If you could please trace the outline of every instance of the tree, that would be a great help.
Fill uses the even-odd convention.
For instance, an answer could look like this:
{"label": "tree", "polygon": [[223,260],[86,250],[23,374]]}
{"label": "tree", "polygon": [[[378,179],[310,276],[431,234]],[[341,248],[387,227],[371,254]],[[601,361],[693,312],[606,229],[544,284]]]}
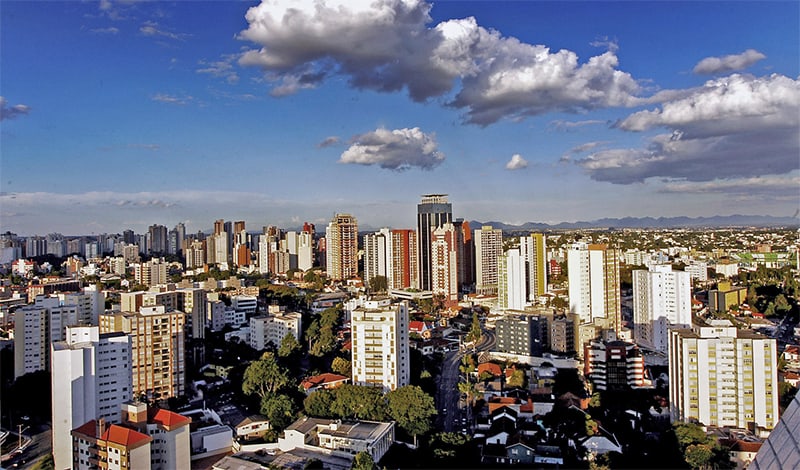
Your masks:
{"label": "tree", "polygon": [[260,359],[254,361],[249,365],[245,371],[243,379],[242,389],[244,393],[250,395],[255,393],[261,398],[262,402],[267,396],[275,393],[289,384],[290,378],[287,370],[280,365],[272,352],[265,352]]}
{"label": "tree", "polygon": [[369,287],[372,292],[385,292],[388,288],[388,281],[386,276],[382,276],[378,275],[380,276],[375,276],[369,280]]}
{"label": "tree", "polygon": [[372,457],[367,451],[362,451],[355,455],[355,456],[351,466],[351,470],[373,470],[378,469]]}
{"label": "tree", "polygon": [[526,380],[526,376],[524,371],[520,369],[513,372],[506,382],[507,387],[511,387],[524,388]]}
{"label": "tree", "polygon": [[299,343],[292,333],[287,333],[282,340],[280,346],[278,350],[278,356],[284,358],[292,356],[295,353],[300,351],[301,347]]}
{"label": "tree", "polygon": [[261,413],[269,419],[271,428],[277,431],[282,430],[294,421],[295,417],[295,406],[293,402],[288,396],[280,394],[269,394],[261,400]]}
{"label": "tree", "polygon": [[351,374],[351,361],[341,357],[335,357],[332,363],[331,368],[335,373],[345,376],[349,377]]}
{"label": "tree", "polygon": [[480,324],[480,320],[476,314],[473,314],[472,325],[469,333],[466,335],[465,340],[468,342],[479,341],[481,337],[482,333]]}
{"label": "tree", "polygon": [[699,469],[708,467],[713,457],[713,450],[708,445],[702,444],[692,444],[687,447],[684,456],[687,463],[693,468]]}
{"label": "tree", "polygon": [[384,396],[381,390],[377,387],[353,385],[354,384],[345,384],[334,389],[335,399],[331,406],[331,411],[334,416],[341,418],[346,418],[379,421],[386,419],[387,413],[387,408]]}
{"label": "tree", "polygon": [[398,423],[398,426],[413,436],[414,440],[414,445],[416,446],[418,435],[427,433],[431,427],[430,418],[436,414],[436,409],[433,397],[425,393],[420,387],[409,385],[391,391],[387,394],[388,404],[388,410],[390,417]]}
{"label": "tree", "polygon": [[331,390],[323,390],[325,389],[313,392],[306,397],[303,402],[303,407],[306,414],[313,417],[324,418],[330,418],[334,417],[331,411],[336,397],[335,393]]}

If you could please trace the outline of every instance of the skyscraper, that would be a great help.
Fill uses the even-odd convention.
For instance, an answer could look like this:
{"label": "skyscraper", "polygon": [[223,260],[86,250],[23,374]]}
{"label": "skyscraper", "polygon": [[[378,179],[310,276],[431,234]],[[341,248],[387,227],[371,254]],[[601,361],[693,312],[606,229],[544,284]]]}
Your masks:
{"label": "skyscraper", "polygon": [[570,307],[571,312],[579,315],[581,323],[592,323],[600,328],[614,331],[619,334],[621,327],[621,302],[620,295],[618,251],[603,244],[574,243],[568,251],[568,276]]}
{"label": "skyscraper", "polygon": [[156,224],[150,226],[148,231],[150,240],[149,253],[166,254],[168,245],[168,231],[166,226]]}
{"label": "skyscraper", "polygon": [[385,392],[410,384],[410,376],[408,306],[407,301],[387,306],[371,308],[369,306],[357,309],[352,312],[351,326],[352,334],[352,376],[354,384],[381,386]]}
{"label": "skyscraper", "polygon": [[326,266],[328,277],[334,280],[345,280],[358,276],[358,226],[357,219],[349,214],[336,214],[328,226],[326,232],[327,247],[326,258]]}
{"label": "skyscraper", "polygon": [[418,288],[419,276],[417,234],[413,229],[393,229],[391,232],[391,246],[392,250],[391,255],[392,260],[391,265],[391,271],[388,282],[390,288],[397,289],[414,288]]}
{"label": "skyscraper", "polygon": [[526,237],[520,237],[520,248],[521,254],[527,264],[528,278],[526,283],[527,287],[528,301],[534,301],[539,297],[545,294],[547,287],[547,267],[546,240],[544,234],[540,233],[533,233]]}
{"label": "skyscraper", "polygon": [[687,328],[691,326],[691,289],[690,274],[683,271],[674,271],[670,265],[651,265],[648,270],[633,270],[633,293],[634,339],[640,345],[666,353],[668,349],[668,327],[673,326]]}
{"label": "skyscraper", "polygon": [[419,264],[418,262],[420,280],[419,284],[419,288],[423,290],[432,290],[431,269],[431,235],[432,231],[446,223],[452,223],[452,207],[447,198],[447,194],[428,194],[422,196],[421,202],[418,206],[417,217],[417,233]]}
{"label": "skyscraper", "polygon": [[120,405],[132,398],[130,359],[131,361],[130,338],[122,332],[100,335],[98,326],[88,327],[67,327],[66,340],[52,343],[51,349],[52,371],[51,377],[52,389],[52,434],[55,468],[72,468],[72,441],[69,431],[93,419],[103,419],[109,423],[120,423]]}
{"label": "skyscraper", "polygon": [[694,325],[690,328],[669,329],[669,387],[672,419],[684,421],[696,420],[707,426],[742,428],[748,429],[754,426],[767,429],[774,429],[779,417],[779,395],[777,372],[777,341],[748,330],[738,330],[729,320],[711,320],[708,324]]}
{"label": "skyscraper", "polygon": [[371,234],[366,234],[363,239],[364,257],[364,282],[369,285],[376,276],[381,276],[386,277],[388,286],[390,274],[393,270],[392,265],[392,237],[389,228],[383,228],[378,232]]}
{"label": "skyscraper", "polygon": [[457,284],[462,291],[472,291],[475,283],[475,248],[470,227],[468,222],[458,218],[453,224],[456,230],[456,246],[458,265]]}
{"label": "skyscraper", "polygon": [[498,263],[498,290],[497,305],[501,309],[523,310],[527,303],[526,286],[526,268],[524,260],[521,256],[519,249],[512,249],[507,251],[504,255],[499,256]]}
{"label": "skyscraper", "polygon": [[483,295],[487,295],[492,296],[497,294],[498,284],[498,257],[503,254],[503,238],[501,229],[495,229],[490,226],[485,226],[474,231],[476,278],[476,293]]}

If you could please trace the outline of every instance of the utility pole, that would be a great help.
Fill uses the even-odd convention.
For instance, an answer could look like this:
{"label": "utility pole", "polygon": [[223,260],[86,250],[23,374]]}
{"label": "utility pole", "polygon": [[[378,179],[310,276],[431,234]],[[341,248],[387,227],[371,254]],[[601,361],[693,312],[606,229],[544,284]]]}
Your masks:
{"label": "utility pole", "polygon": [[[18,450],[21,450],[22,444],[22,432],[28,429],[28,427],[22,424],[18,424]],[[23,427],[23,425],[24,426],[24,430]]]}

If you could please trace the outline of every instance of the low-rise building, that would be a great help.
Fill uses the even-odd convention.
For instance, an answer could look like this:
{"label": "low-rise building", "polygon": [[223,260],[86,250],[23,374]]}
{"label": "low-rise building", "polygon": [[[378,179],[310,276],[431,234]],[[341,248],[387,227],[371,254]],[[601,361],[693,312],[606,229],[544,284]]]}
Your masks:
{"label": "low-rise building", "polygon": [[348,421],[303,417],[290,425],[284,432],[284,436],[278,439],[278,446],[281,451],[287,452],[297,448],[314,450],[319,449],[325,449],[336,455],[343,456],[351,459],[360,452],[368,452],[375,462],[379,461],[388,450],[394,440],[394,422]]}

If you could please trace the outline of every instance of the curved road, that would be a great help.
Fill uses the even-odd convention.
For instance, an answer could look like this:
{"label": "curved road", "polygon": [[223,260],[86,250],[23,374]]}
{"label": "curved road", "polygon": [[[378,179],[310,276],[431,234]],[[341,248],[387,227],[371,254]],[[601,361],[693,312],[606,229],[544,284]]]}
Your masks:
{"label": "curved road", "polygon": [[480,340],[474,347],[464,351],[452,351],[447,353],[444,358],[440,375],[436,378],[438,387],[436,396],[437,412],[436,428],[448,432],[458,432],[461,428],[460,419],[466,415],[458,408],[460,395],[457,385],[461,379],[459,369],[461,359],[467,352],[478,351],[489,351],[494,347],[496,340],[494,333],[484,329]]}

